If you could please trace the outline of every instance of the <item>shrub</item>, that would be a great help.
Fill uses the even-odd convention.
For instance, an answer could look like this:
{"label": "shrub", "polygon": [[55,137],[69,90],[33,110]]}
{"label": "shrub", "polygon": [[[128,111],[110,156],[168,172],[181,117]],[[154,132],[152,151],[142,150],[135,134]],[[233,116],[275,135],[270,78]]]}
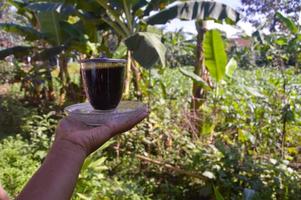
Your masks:
{"label": "shrub", "polygon": [[25,123],[26,119],[25,118],[31,115],[33,111],[33,110],[26,108],[22,105],[22,103],[15,99],[8,97],[0,97],[0,138],[10,134],[15,134],[21,131],[21,126]]}
{"label": "shrub", "polygon": [[15,197],[19,193],[26,183],[36,170],[40,163],[39,161],[34,159],[31,153],[31,146],[27,142],[23,141],[20,135],[15,136],[17,137],[9,137],[5,139],[0,142],[0,181],[4,188],[8,193],[11,197]]}

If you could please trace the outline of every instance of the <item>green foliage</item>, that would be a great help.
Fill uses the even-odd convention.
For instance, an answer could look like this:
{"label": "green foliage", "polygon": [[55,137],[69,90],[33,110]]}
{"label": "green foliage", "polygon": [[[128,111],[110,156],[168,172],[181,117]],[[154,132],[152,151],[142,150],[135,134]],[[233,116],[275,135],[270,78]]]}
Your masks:
{"label": "green foliage", "polygon": [[8,23],[0,23],[0,30],[3,30],[7,32],[17,34],[25,37],[26,40],[30,41],[34,41],[36,40],[45,38],[45,35],[44,35],[35,29],[29,26],[23,26],[18,24]]}
{"label": "green foliage", "polygon": [[224,76],[226,71],[227,57],[224,46],[223,40],[221,34],[218,30],[211,30],[206,32],[204,41],[203,42],[204,51],[205,57],[205,64],[209,72],[211,77],[218,83],[222,80]]}
{"label": "green foliage", "polygon": [[21,130],[21,126],[26,123],[24,118],[31,115],[32,111],[32,110],[29,109],[24,107],[20,102],[13,98],[7,97],[1,97],[0,95],[0,125],[1,123],[0,130],[0,138],[2,138],[6,136],[7,135],[19,133]]}
{"label": "green foliage", "polygon": [[[231,78],[227,77],[220,84],[219,92],[209,91],[208,101],[203,105],[205,124],[209,131],[197,132],[193,126],[194,117],[189,111],[189,102],[192,82],[190,78],[183,76],[177,69],[163,68],[151,69],[151,78],[144,92],[151,92],[150,100],[151,112],[149,118],[129,132],[117,137],[88,158],[84,164],[79,178],[73,198],[77,200],[88,199],[182,199],[288,199],[300,199],[301,189],[299,183],[301,179],[299,172],[292,168],[292,164],[301,160],[297,150],[301,140],[299,132],[301,124],[300,87],[301,79],[300,75],[296,75],[294,69],[288,69],[284,71],[287,77],[287,105],[283,107],[282,100],[284,93],[282,86],[281,72],[270,69],[245,70],[236,69]],[[22,127],[22,135],[27,138],[15,137],[0,141],[0,155],[7,159],[0,162],[1,169],[0,174],[0,181],[13,197],[16,194],[43,159],[52,139],[54,129],[60,117],[59,113],[52,112],[47,114],[32,115],[24,119],[25,123]],[[283,129],[282,118],[287,118],[287,132],[285,154],[284,159],[281,158],[281,136]],[[173,166],[183,171],[177,171],[165,166]],[[8,158],[12,158],[19,162],[9,162]],[[17,180],[11,187],[11,180]],[[149,159],[160,163],[150,162]],[[14,178],[9,180],[8,175]]]}
{"label": "green foliage", "polygon": [[238,66],[237,61],[233,58],[231,58],[226,66],[225,72],[227,76],[231,78],[233,75]]}
{"label": "green foliage", "polygon": [[31,145],[32,146],[31,153],[37,160],[41,160],[45,158],[47,152],[53,139],[55,129],[58,123],[57,117],[54,112],[50,112],[47,114],[38,115],[36,114],[31,116],[26,119],[26,123],[22,126],[23,136],[23,137],[28,139],[28,141]]}
{"label": "green foliage", "polygon": [[126,45],[130,51],[133,51],[133,58],[143,66],[147,68],[149,68],[155,64],[156,63],[159,58],[163,66],[165,65],[165,56],[166,50],[165,46],[161,43],[160,38],[160,36],[154,33],[146,32],[140,32],[126,39],[125,42]]}
{"label": "green foliage", "polygon": [[193,66],[195,63],[195,55],[194,50],[195,52],[196,45],[195,36],[191,39],[187,39],[186,36],[193,36],[186,33],[181,30],[177,32],[170,32],[164,33],[163,37],[162,35],[162,40],[167,50],[166,51],[166,65],[173,68],[177,67],[188,66]]}
{"label": "green foliage", "polygon": [[123,179],[119,179],[116,177],[111,177],[109,174],[109,168],[107,162],[106,163],[107,158],[103,156],[94,154],[87,159],[86,160],[82,168],[82,170],[78,180],[77,185],[73,199],[83,200],[88,199],[98,199],[103,200],[110,199],[121,200],[126,199],[130,200],[132,199],[139,200],[143,200],[150,199],[147,195],[143,194],[145,189],[134,180]]}
{"label": "green foliage", "polygon": [[33,174],[36,170],[40,164],[40,162],[34,159],[31,153],[31,147],[26,141],[22,140],[21,135],[14,137],[9,137],[5,139],[0,142],[0,173],[0,182],[4,188],[9,194],[11,197],[15,197],[22,189],[29,179]]}
{"label": "green foliage", "polygon": [[280,12],[276,12],[276,14],[275,14],[277,19],[281,21],[291,32],[291,33],[295,34],[299,32],[297,25],[289,18],[286,17],[281,14]]}
{"label": "green foliage", "polygon": [[190,78],[194,82],[202,88],[206,90],[210,90],[211,89],[208,85],[203,79],[202,81],[202,78],[198,76],[194,73],[186,70],[182,68],[180,68],[180,72],[184,75]]}
{"label": "green foliage", "polygon": [[4,61],[0,61],[0,84],[8,83],[9,82],[14,79],[15,75],[15,71],[13,66],[9,63]]}

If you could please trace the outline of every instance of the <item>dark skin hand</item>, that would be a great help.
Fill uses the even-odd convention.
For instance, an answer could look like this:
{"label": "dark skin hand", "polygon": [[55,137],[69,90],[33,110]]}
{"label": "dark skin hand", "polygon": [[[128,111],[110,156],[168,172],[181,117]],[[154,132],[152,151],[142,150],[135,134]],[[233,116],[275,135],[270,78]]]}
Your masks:
{"label": "dark skin hand", "polygon": [[1,186],[0,184],[0,200],[9,200],[8,196],[4,190]]}
{"label": "dark skin hand", "polygon": [[111,138],[132,128],[141,121],[148,115],[148,109],[144,107],[134,112],[129,114],[121,119],[109,121],[103,125],[98,127],[91,127],[67,117],[61,120],[57,128],[55,140],[43,164],[30,180],[16,199],[23,200],[67,200],[71,198],[81,167],[86,157],[96,150],[107,141]]}

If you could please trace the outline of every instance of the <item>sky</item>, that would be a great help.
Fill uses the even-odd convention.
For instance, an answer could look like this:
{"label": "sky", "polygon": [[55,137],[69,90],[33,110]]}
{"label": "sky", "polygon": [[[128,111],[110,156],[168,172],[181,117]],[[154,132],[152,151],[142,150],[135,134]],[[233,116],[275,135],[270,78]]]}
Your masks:
{"label": "sky", "polygon": [[[248,35],[251,35],[255,30],[255,28],[249,23],[239,21],[234,29],[234,27],[233,26],[227,25],[223,25],[219,24],[211,23],[208,24],[209,29],[216,28],[220,29],[220,30],[224,31],[229,38],[234,37],[238,32],[242,32],[242,31]],[[182,21],[178,19],[176,19],[165,25],[161,27],[165,27],[165,31],[174,31],[178,30],[182,28],[184,32],[187,32],[195,34],[197,33],[195,28],[195,24],[194,21]],[[228,5],[235,9],[241,6],[240,0],[217,0],[215,1],[220,2]]]}

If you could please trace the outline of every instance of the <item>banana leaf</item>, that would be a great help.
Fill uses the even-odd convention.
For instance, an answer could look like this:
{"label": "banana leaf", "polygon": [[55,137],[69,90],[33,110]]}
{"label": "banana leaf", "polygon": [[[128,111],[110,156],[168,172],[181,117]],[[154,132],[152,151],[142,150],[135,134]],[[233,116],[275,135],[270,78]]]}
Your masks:
{"label": "banana leaf", "polygon": [[173,19],[178,18],[182,20],[202,20],[213,19],[217,21],[227,20],[230,24],[238,21],[240,16],[239,13],[229,6],[224,4],[212,1],[186,1],[184,2],[180,2],[173,6],[169,7],[150,17],[146,20],[148,24],[152,25],[159,24],[165,24],[169,21]]}
{"label": "banana leaf", "polygon": [[40,32],[29,26],[23,26],[18,24],[10,23],[0,23],[0,30],[3,30],[7,32],[12,33],[19,35],[24,36],[26,40],[31,41],[33,41],[41,39],[45,39],[46,37],[46,35]]}
{"label": "banana leaf", "polygon": [[203,42],[203,44],[205,55],[205,64],[209,72],[211,77],[217,82],[219,82],[224,78],[226,70],[227,61],[227,57],[224,46],[223,40],[221,34],[218,30],[211,30],[206,33],[205,38]]}
{"label": "banana leaf", "polygon": [[151,67],[156,63],[159,58],[163,66],[165,66],[165,58],[166,50],[165,45],[161,43],[160,36],[154,33],[144,32],[139,32],[131,36],[125,40],[125,44],[130,51],[133,51],[133,56],[136,61],[142,66],[146,68],[150,68]]}
{"label": "banana leaf", "polygon": [[31,54],[33,49],[34,49],[33,47],[25,46],[16,46],[14,47],[5,49],[0,51],[0,60],[4,60],[7,56],[14,55],[16,59],[17,58],[21,58],[23,57]]}

